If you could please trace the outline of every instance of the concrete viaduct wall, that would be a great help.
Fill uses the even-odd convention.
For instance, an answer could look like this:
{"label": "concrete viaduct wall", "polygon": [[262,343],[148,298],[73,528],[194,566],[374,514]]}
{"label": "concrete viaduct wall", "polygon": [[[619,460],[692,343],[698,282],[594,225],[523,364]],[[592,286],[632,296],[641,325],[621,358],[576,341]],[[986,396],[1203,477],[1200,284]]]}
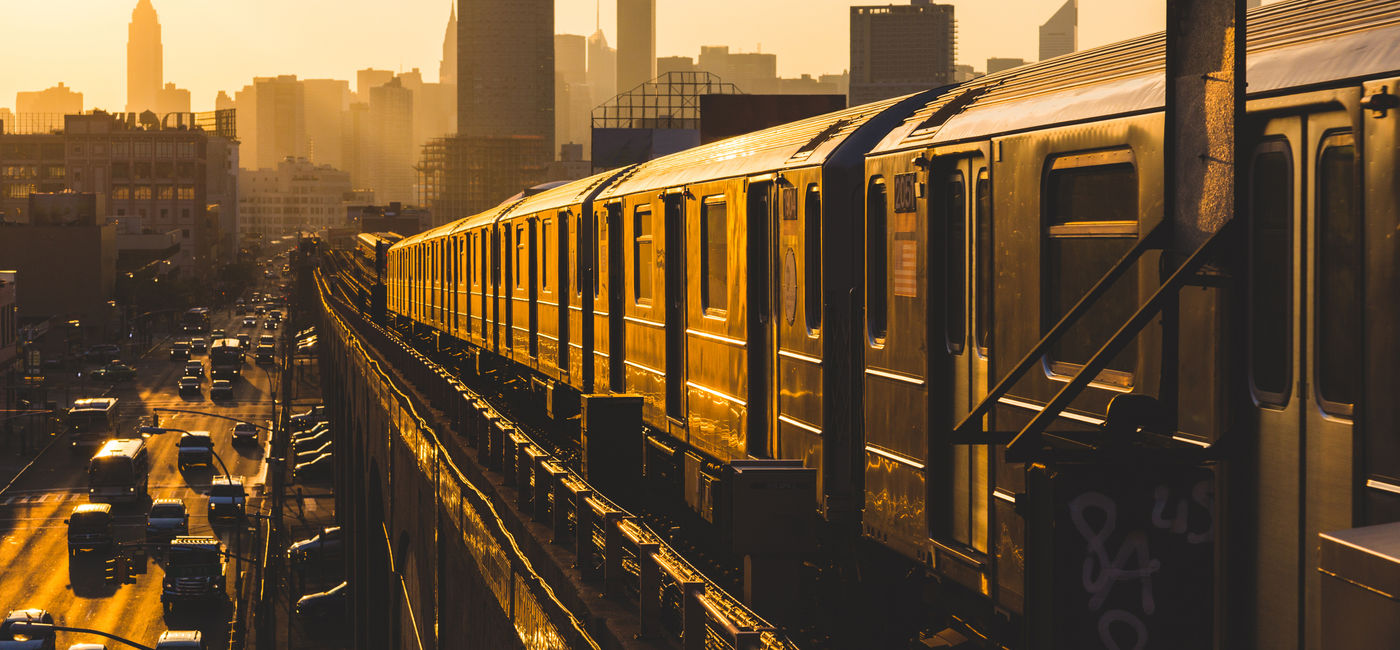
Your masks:
{"label": "concrete viaduct wall", "polygon": [[345,320],[328,304],[324,285],[320,293],[318,333],[325,402],[332,419],[339,463],[335,480],[339,507],[347,534],[347,573],[359,581],[352,585],[351,622],[355,648],[393,649],[434,648],[597,648],[571,613],[555,598],[516,545],[488,498],[468,481],[449,456],[423,407],[401,390]]}

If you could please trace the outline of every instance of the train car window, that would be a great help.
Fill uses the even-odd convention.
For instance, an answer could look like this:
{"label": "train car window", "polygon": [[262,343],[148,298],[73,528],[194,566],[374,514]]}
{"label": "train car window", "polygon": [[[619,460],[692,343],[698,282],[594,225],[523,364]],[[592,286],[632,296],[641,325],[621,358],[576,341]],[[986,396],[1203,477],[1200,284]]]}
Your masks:
{"label": "train car window", "polygon": [[975,188],[974,218],[976,239],[974,248],[976,281],[975,313],[978,353],[985,357],[991,344],[992,298],[994,286],[990,181],[985,167],[978,172]]}
{"label": "train car window", "polygon": [[[1047,226],[1042,332],[1048,331],[1135,243],[1137,236],[1138,183],[1130,151],[1121,150],[1068,156],[1056,159],[1048,176],[1044,203]],[[1069,329],[1050,351],[1050,371],[1058,375],[1074,375],[1137,309],[1136,277],[1130,273],[1119,279],[1075,325]],[[1109,362],[1096,381],[1122,387],[1131,387],[1136,361],[1136,350],[1131,345]]]}
{"label": "train car window", "polygon": [[1355,145],[1352,134],[1343,133],[1325,137],[1317,163],[1316,249],[1315,325],[1317,334],[1315,369],[1317,390],[1326,412],[1350,417],[1358,392],[1356,368],[1361,367],[1362,271],[1361,260],[1362,216],[1354,200],[1356,165]]}
{"label": "train car window", "polygon": [[727,309],[728,287],[728,266],[727,207],[723,196],[706,198],[702,205],[700,241],[701,273],[703,278],[702,307],[706,312],[715,311],[722,312]]}
{"label": "train car window", "polygon": [[887,210],[886,183],[882,177],[874,175],[869,182],[867,193],[866,218],[867,225],[866,240],[867,247],[866,256],[866,301],[868,334],[874,341],[882,342],[887,333],[887,278],[888,268],[886,235],[887,231]]}
{"label": "train car window", "polygon": [[652,297],[652,286],[654,265],[652,233],[652,218],[650,206],[639,206],[635,209],[633,218],[634,252],[633,276],[634,298],[638,304],[649,302]]}
{"label": "train car window", "polygon": [[948,177],[945,189],[943,216],[945,231],[945,332],[948,352],[955,355],[963,352],[966,332],[966,181],[961,171],[957,171]]}
{"label": "train car window", "polygon": [[1291,273],[1280,271],[1292,268],[1293,226],[1294,221],[1292,197],[1293,166],[1286,141],[1275,140],[1263,143],[1256,149],[1251,167],[1249,216],[1250,220],[1250,333],[1251,377],[1256,396],[1261,402],[1279,406],[1287,402],[1291,371],[1293,282]]}
{"label": "train car window", "polygon": [[821,231],[822,223],[822,212],[821,191],[817,184],[808,184],[804,208],[804,226],[805,306],[805,319],[808,330],[814,332],[820,328],[822,317]]}
{"label": "train car window", "polygon": [[552,220],[546,219],[542,221],[539,251],[539,269],[540,285],[542,289],[548,290],[550,285],[550,276],[549,251],[551,240],[551,232]]}

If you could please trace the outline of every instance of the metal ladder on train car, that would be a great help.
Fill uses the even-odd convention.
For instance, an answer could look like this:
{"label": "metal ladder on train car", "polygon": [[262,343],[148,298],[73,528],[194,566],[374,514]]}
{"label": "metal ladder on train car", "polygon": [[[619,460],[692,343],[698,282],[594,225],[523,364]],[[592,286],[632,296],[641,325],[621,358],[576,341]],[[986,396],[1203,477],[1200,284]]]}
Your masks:
{"label": "metal ladder on train car", "polygon": [[[1116,262],[950,433],[947,440],[954,444],[1004,444],[1009,462],[1103,459],[1103,452],[1109,449],[1130,454],[1136,450],[1122,443],[1126,434],[1136,433],[1145,415],[1161,411],[1161,405],[1149,395],[1122,394],[1110,401],[1102,431],[1046,431],[1049,427],[1152,319],[1176,303],[1179,290],[1199,280],[1202,271],[1237,235],[1239,219],[1231,219],[1184,259],[1159,287],[1034,417],[1019,431],[987,431],[986,416],[1092,306],[1148,251],[1166,249],[1171,235],[1171,224],[1163,219]],[[1149,451],[1159,460],[1172,459],[1190,462],[1210,457],[1215,445],[1181,445],[1155,447]]]}

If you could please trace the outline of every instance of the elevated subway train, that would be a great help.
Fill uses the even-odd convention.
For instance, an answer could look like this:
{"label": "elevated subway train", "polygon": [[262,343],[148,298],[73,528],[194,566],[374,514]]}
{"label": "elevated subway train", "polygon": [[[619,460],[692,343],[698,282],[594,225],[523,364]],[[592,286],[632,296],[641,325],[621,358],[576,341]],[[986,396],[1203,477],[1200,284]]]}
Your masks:
{"label": "elevated subway train", "polygon": [[1039,647],[1319,647],[1324,629],[1318,533],[1400,520],[1400,450],[1395,441],[1398,293],[1400,5],[1374,0],[1275,3],[1249,12],[1248,95],[1238,170],[1244,211],[1199,247],[1174,240],[1164,210],[1163,35],[1147,36],[937,89],[775,127],[565,184],[403,240],[388,250],[388,311],[561,391],[641,395],[649,472],[667,463],[677,497],[710,519],[730,462],[790,458],[817,472],[812,506],[831,531],[849,531],[904,558],[961,595],[960,624],[1005,646]]}

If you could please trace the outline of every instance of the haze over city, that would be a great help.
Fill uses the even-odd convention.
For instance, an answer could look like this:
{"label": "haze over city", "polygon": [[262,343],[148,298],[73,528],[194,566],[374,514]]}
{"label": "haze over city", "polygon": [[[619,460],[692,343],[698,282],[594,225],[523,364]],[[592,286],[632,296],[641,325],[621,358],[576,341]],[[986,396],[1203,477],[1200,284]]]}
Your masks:
{"label": "haze over city", "polygon": [[[190,90],[194,110],[211,110],[217,91],[235,91],[255,76],[295,74],[301,77],[353,79],[356,69],[423,69],[426,80],[436,80],[442,29],[450,9],[450,0],[406,0],[389,4],[375,0],[248,0],[227,3],[204,0],[157,0],[154,5],[160,15],[166,55],[164,78]],[[12,108],[16,92],[47,88],[60,81],[84,95],[85,107],[120,111],[124,103],[124,48],[132,3],[118,0],[47,0],[32,2],[6,2],[6,19],[0,22],[0,58],[25,64],[8,67],[0,79],[0,105]],[[839,73],[848,68],[849,0],[659,0],[657,4],[657,56],[695,56],[701,45],[729,45],[733,50],[770,52],[778,55],[778,75]],[[1036,58],[1036,30],[1064,0],[954,0],[958,25],[958,61],[982,70],[988,57]],[[1087,48],[1163,29],[1163,0],[1081,0],[1079,8],[1079,47]],[[555,4],[555,32],[589,35],[600,21],[610,43],[616,44],[616,3],[561,0]]]}

